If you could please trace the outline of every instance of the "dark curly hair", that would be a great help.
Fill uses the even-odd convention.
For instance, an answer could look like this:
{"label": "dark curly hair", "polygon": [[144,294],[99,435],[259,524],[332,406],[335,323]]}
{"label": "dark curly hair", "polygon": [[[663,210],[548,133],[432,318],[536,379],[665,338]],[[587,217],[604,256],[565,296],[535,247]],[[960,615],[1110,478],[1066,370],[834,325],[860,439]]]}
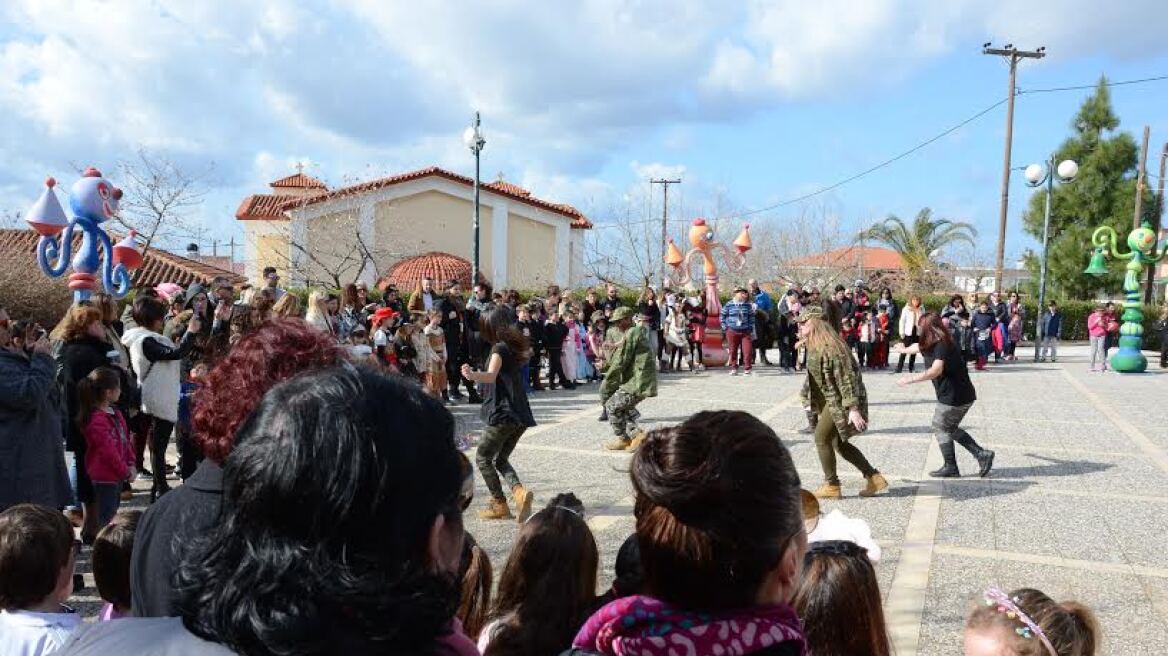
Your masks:
{"label": "dark curly hair", "polygon": [[[239,432],[240,440],[224,466],[224,490],[219,525],[194,543],[176,574],[179,614],[189,631],[246,656],[323,654],[434,653],[438,639],[450,634],[458,598],[457,559],[463,535],[459,497],[462,476],[454,440],[454,418],[439,402],[398,378],[348,364],[294,378],[270,390]],[[430,534],[441,516],[444,543],[449,541],[454,563],[435,563],[429,555]]]}
{"label": "dark curly hair", "polygon": [[344,353],[332,338],[297,318],[282,318],[269,320],[235,344],[229,354],[212,369],[196,393],[193,417],[194,437],[205,457],[216,463],[223,463],[234,446],[236,432],[267,391],[277,384],[305,371],[333,366],[344,358]]}
{"label": "dark curly hair", "polygon": [[677,426],[650,432],[631,462],[631,478],[636,493],[635,512],[637,534],[646,592],[674,605],[693,610],[714,611],[754,606],[761,584],[803,532],[799,478],[790,455],[771,428],[752,415],[738,411],[702,411]]}

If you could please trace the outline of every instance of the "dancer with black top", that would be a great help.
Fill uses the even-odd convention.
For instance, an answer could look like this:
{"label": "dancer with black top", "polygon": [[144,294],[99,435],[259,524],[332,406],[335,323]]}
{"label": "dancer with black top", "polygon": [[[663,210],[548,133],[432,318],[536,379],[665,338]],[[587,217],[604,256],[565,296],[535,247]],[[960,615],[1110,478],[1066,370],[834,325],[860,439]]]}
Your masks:
{"label": "dancer with black top", "polygon": [[477,447],[476,462],[486,485],[492,496],[487,509],[478,513],[482,519],[509,519],[513,517],[500,481],[500,476],[510,485],[519,523],[523,523],[531,514],[533,494],[523,486],[516,472],[509,462],[509,457],[526,429],[535,425],[521,373],[522,366],[527,363],[531,352],[529,341],[512,323],[510,311],[496,307],[481,317],[479,323],[482,342],[491,346],[485,372],[475,372],[468,363],[460,368],[465,379],[486,385],[486,393],[481,412],[487,426]]}
{"label": "dancer with black top", "polygon": [[944,461],[942,469],[930,472],[930,476],[943,478],[960,476],[956,460],[954,442],[961,445],[978,460],[980,477],[988,476],[993,464],[994,452],[983,448],[959,425],[976,400],[976,391],[970,379],[966,363],[959,346],[955,341],[939,315],[925,312],[917,325],[920,342],[897,350],[902,354],[922,354],[926,368],[921,374],[905,376],[897,381],[902,386],[931,380],[935,388],[937,403],[932,423]]}

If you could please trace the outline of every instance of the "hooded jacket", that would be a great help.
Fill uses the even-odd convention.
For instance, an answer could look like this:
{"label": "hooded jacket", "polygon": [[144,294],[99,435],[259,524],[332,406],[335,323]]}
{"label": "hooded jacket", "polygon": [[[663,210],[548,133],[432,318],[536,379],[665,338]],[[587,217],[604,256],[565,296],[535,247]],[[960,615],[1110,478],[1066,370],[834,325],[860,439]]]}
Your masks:
{"label": "hooded jacket", "polygon": [[196,334],[188,331],[178,346],[164,336],[145,328],[137,327],[126,331],[121,342],[128,348],[141,391],[142,411],[154,417],[172,422],[177,421],[180,386],[180,361],[193,347]]}

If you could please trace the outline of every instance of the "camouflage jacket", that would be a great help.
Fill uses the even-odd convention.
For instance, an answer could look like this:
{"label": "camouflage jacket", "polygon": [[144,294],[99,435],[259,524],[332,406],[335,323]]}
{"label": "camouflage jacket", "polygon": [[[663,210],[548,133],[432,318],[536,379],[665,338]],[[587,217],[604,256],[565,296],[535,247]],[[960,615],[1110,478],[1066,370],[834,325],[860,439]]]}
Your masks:
{"label": "camouflage jacket", "polygon": [[[617,391],[622,390],[632,395],[643,398],[657,396],[657,363],[655,355],[650,348],[647,334],[644,328],[636,325],[624,332],[618,347],[612,354],[605,369],[605,376],[600,389],[600,397],[604,402]],[[611,328],[607,338],[613,339],[613,333]]]}
{"label": "camouflage jacket", "polygon": [[857,407],[864,419],[868,420],[868,403],[867,394],[857,362],[848,354],[821,354],[809,351],[807,355],[807,376],[801,392],[801,399],[804,407],[809,407],[818,414],[826,406],[842,439],[846,440],[859,433],[848,421],[848,408]]}

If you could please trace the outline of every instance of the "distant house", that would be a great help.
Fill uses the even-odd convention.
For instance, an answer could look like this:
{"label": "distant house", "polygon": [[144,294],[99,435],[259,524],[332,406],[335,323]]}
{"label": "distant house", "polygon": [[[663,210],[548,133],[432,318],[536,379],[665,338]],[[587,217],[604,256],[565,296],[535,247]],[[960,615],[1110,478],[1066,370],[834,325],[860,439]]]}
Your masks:
{"label": "distant house", "polygon": [[[274,266],[290,286],[360,279],[372,285],[398,261],[427,253],[443,253],[468,261],[472,260],[473,179],[436,167],[431,167],[334,189],[301,172],[270,183],[271,193],[248,196],[242,201],[235,216],[244,225],[246,276],[257,283],[265,266]],[[500,179],[482,184],[480,202],[480,273],[497,287],[540,288],[552,283],[568,287],[584,277],[582,231],[593,226],[575,207],[535,197],[526,189]]]}

